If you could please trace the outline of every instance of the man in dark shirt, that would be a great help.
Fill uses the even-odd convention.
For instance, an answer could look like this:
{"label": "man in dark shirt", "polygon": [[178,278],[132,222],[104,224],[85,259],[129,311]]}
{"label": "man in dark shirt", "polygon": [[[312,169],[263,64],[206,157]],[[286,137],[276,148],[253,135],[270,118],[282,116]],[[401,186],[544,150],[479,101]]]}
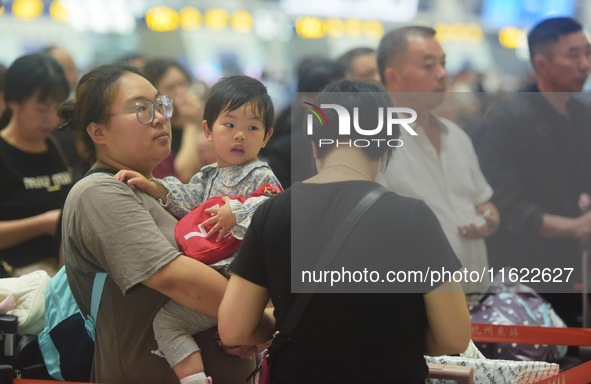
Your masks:
{"label": "man in dark shirt", "polygon": [[[591,184],[591,135],[588,122],[589,108],[576,93],[581,91],[591,68],[591,47],[579,23],[572,18],[558,17],[544,20],[535,26],[528,35],[531,63],[536,75],[536,84],[530,93],[520,93],[494,106],[477,135],[473,137],[483,172],[494,191],[493,200],[502,217],[500,230],[487,241],[491,265],[523,267],[521,275],[530,274],[530,279],[526,283],[544,294],[561,317],[571,326],[576,326],[581,301],[572,293],[574,282],[581,282],[581,240],[591,236],[591,212],[581,213],[587,209]],[[551,283],[535,285],[531,278],[536,269],[550,268]],[[568,271],[563,268],[573,268],[572,277],[566,282]]]}

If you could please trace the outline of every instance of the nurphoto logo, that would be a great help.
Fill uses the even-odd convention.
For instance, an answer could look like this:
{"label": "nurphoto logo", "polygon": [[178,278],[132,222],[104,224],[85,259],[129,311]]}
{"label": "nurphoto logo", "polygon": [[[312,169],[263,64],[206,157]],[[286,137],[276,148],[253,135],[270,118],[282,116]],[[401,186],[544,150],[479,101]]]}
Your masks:
{"label": "nurphoto logo", "polygon": [[[305,108],[307,112],[307,135],[313,135],[314,118],[318,121],[320,127],[315,129],[321,129],[329,124],[328,118],[322,109],[330,108],[337,112],[338,120],[339,136],[347,136],[351,135],[351,126],[360,135],[369,137],[367,139],[345,140],[336,140],[336,146],[344,146],[367,147],[371,145],[386,145],[393,148],[397,148],[403,146],[403,141],[399,139],[376,139],[370,137],[378,134],[385,128],[388,136],[392,136],[393,126],[398,125],[406,130],[412,136],[418,135],[410,125],[410,124],[416,121],[417,115],[416,111],[410,108],[400,107],[388,107],[385,114],[383,107],[378,107],[376,111],[359,111],[359,107],[354,107],[352,117],[348,110],[339,104],[320,104],[320,106],[307,102],[303,102]],[[378,119],[377,127],[373,128],[366,127],[362,128],[359,123],[359,119],[360,113],[378,113]],[[335,145],[335,140],[331,139],[319,139],[318,145],[319,147],[331,145]]]}

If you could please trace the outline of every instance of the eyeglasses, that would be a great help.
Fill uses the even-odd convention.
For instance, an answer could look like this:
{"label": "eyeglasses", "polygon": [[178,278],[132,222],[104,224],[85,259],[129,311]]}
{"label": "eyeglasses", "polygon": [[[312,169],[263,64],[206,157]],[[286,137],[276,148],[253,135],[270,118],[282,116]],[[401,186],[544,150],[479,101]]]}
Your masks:
{"label": "eyeglasses", "polygon": [[136,101],[134,108],[125,112],[109,115],[113,116],[135,112],[138,122],[142,124],[147,125],[153,122],[156,110],[167,119],[171,118],[173,114],[173,102],[169,95],[159,95],[154,101],[145,99]]}

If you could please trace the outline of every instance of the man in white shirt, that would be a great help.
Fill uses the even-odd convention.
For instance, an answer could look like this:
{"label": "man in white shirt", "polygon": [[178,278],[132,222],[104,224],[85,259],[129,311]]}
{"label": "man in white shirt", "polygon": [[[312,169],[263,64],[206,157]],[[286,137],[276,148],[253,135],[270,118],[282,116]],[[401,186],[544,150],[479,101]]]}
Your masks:
{"label": "man in white shirt", "polygon": [[400,138],[405,144],[397,150],[383,175],[385,180],[381,180],[392,190],[402,195],[423,200],[435,213],[453,249],[467,271],[478,271],[483,280],[465,279],[462,283],[466,293],[483,292],[489,282],[488,261],[484,239],[497,230],[499,223],[498,211],[490,201],[493,192],[482,174],[472,143],[463,130],[451,121],[436,116],[432,111],[444,100],[447,84],[447,71],[445,67],[445,53],[435,38],[435,30],[425,26],[410,26],[394,30],[384,35],[379,45],[377,59],[381,79],[397,107],[413,108],[417,114],[416,122],[411,125],[418,135],[412,137],[406,130],[402,130]]}

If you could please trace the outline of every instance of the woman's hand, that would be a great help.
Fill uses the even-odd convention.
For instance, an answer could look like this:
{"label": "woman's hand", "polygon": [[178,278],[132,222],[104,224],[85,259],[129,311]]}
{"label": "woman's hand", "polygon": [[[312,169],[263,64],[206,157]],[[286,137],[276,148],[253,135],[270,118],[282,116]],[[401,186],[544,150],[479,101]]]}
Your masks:
{"label": "woman's hand", "polygon": [[180,125],[191,124],[189,123],[197,124],[202,117],[203,113],[203,104],[196,95],[187,90],[176,95],[174,99],[175,113],[175,121]]}
{"label": "woman's hand", "polygon": [[214,215],[202,223],[203,227],[213,225],[213,227],[207,234],[206,238],[209,238],[217,232],[219,232],[218,236],[216,240],[218,243],[237,223],[236,218],[231,209],[230,198],[226,196],[222,200],[226,203],[221,207],[212,207],[205,210],[206,213]]}

